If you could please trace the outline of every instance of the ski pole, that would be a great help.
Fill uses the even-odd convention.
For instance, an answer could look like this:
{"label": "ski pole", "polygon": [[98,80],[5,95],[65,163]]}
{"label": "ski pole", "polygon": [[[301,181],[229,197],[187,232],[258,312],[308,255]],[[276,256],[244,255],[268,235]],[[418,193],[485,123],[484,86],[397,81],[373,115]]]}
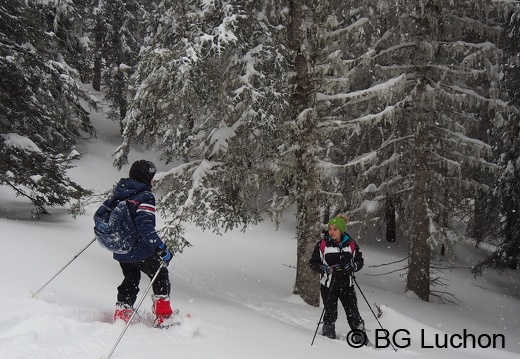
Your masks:
{"label": "ski pole", "polygon": [[51,278],[39,289],[35,292],[33,293],[32,298],[33,298],[44,288],[57,276],[69,265],[84,251],[97,239],[94,238],[82,249],[67,263]]}
{"label": "ski pole", "polygon": [[135,315],[139,309],[147,294],[148,293],[160,272],[163,267],[166,267],[166,263],[162,260],[159,268],[151,280],[150,283],[146,289],[134,310],[131,316],[113,347],[106,359],[110,359],[115,350],[119,343],[129,326]]}
{"label": "ski pole", "polygon": [[[362,295],[371,311],[375,318],[382,330],[385,330],[378,319],[372,308],[363,292],[360,287],[354,275],[352,275],[352,277],[358,289]],[[397,350],[394,346],[392,342],[390,340],[390,343],[395,352],[397,352]]]}
{"label": "ski pole", "polygon": [[312,346],[313,344],[319,328],[319,326],[322,322],[322,319],[324,315],[326,307],[328,303],[334,282],[334,276],[333,278],[331,274],[331,284],[329,288],[329,292],[328,292],[326,300],[324,302],[324,307],[321,314],[319,321],[318,321],[316,329],[312,340],[311,345]]}

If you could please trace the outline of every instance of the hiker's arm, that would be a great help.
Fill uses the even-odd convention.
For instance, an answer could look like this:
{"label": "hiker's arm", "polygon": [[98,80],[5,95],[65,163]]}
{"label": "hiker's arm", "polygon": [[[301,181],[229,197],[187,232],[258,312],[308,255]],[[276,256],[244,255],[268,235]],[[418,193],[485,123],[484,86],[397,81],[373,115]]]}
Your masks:
{"label": "hiker's arm", "polygon": [[146,192],[139,200],[139,204],[137,205],[135,221],[136,221],[136,227],[139,234],[145,244],[153,248],[161,246],[163,243],[158,234],[155,228],[156,223],[155,214],[155,197],[150,192]]}

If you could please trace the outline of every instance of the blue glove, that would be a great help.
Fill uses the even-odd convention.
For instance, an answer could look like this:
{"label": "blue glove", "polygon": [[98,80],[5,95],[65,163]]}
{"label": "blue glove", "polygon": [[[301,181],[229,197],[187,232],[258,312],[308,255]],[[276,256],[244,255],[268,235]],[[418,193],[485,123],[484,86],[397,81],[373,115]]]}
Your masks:
{"label": "blue glove", "polygon": [[170,251],[169,251],[167,247],[164,243],[159,246],[156,252],[157,254],[164,263],[165,261],[166,266],[168,266],[171,259],[172,259],[172,255]]}
{"label": "blue glove", "polygon": [[325,275],[325,274],[329,274],[333,272],[333,268],[329,266],[325,265],[322,265],[321,268],[321,273]]}

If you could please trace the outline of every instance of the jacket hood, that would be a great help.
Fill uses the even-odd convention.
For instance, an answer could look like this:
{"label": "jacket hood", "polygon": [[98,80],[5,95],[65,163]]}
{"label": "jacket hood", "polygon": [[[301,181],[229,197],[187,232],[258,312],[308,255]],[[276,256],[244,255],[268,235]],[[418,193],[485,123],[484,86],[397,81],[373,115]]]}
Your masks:
{"label": "jacket hood", "polygon": [[136,180],[128,178],[122,178],[117,184],[113,192],[115,198],[119,200],[123,200],[131,197],[141,192],[146,191],[151,191],[152,185]]}

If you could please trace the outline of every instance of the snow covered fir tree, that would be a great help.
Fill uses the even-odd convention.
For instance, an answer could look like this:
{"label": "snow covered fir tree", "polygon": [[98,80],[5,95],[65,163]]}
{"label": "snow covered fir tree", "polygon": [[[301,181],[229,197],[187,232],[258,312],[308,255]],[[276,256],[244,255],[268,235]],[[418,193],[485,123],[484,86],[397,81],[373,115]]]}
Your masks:
{"label": "snow covered fir tree", "polygon": [[[348,213],[361,242],[365,235],[387,236],[388,241],[408,241],[409,255],[402,269],[406,276],[406,288],[425,301],[444,294],[434,286],[441,283],[437,275],[456,241],[471,235],[478,241],[491,241],[499,249],[487,262],[477,265],[501,268],[505,262],[518,263],[518,160],[519,59],[518,24],[520,5],[513,1],[470,0],[464,1],[433,0],[388,2],[377,0],[360,0],[317,2],[300,0],[156,1],[102,1],[50,2],[12,0],[0,6],[0,120],[1,183],[29,198],[41,214],[47,206],[61,206],[88,193],[65,174],[78,154],[72,151],[74,143],[96,134],[89,120],[90,96],[78,84],[87,83],[104,92],[113,111],[112,117],[121,123],[121,144],[114,152],[114,165],[122,168],[133,145],[157,148],[162,162],[171,168],[157,177],[160,190],[159,207],[167,223],[162,233],[173,251],[182,251],[187,244],[183,223],[189,222],[218,233],[256,223],[266,215],[279,224],[288,208],[296,206],[297,261],[294,291],[310,304],[319,305],[318,278],[307,265],[313,246],[329,217],[341,212]],[[482,215],[490,215],[499,225],[492,238],[482,225]]]}
{"label": "snow covered fir tree", "polygon": [[[89,95],[77,86],[78,71],[69,65],[75,60],[78,66],[83,62],[81,47],[77,34],[70,36],[76,14],[71,8],[62,8],[60,12],[39,6],[36,2],[10,1],[1,5],[0,10],[0,103],[0,151],[2,160],[0,166],[0,184],[13,188],[18,195],[26,197],[33,203],[38,215],[47,213],[46,206],[63,206],[72,198],[78,198],[87,193],[80,185],[70,180],[66,173],[79,153],[71,150],[77,139],[94,134],[94,130],[89,121]],[[72,54],[79,57],[71,58]]]}
{"label": "snow covered fir tree", "polygon": [[[491,188],[499,170],[492,156],[493,141],[490,134],[514,109],[503,101],[499,85],[502,74],[500,64],[502,60],[500,23],[504,20],[503,10],[489,2],[464,2],[456,4],[450,1],[400,2],[398,6],[359,1],[358,10],[343,13],[355,15],[344,18],[327,16],[324,28],[334,33],[335,41],[322,52],[331,61],[323,60],[325,80],[319,93],[321,127],[326,133],[327,165],[332,173],[331,183],[336,182],[336,193],[345,194],[343,206],[350,209],[353,217],[369,228],[383,221],[394,223],[396,217],[401,236],[409,238],[410,254],[407,267],[407,287],[425,301],[432,294],[431,285],[437,281],[432,260],[460,234],[454,227],[475,203],[480,193]],[[388,239],[393,240],[392,226],[387,227]],[[336,136],[339,127],[344,131],[343,136]],[[343,4],[345,10],[353,7]]]}

